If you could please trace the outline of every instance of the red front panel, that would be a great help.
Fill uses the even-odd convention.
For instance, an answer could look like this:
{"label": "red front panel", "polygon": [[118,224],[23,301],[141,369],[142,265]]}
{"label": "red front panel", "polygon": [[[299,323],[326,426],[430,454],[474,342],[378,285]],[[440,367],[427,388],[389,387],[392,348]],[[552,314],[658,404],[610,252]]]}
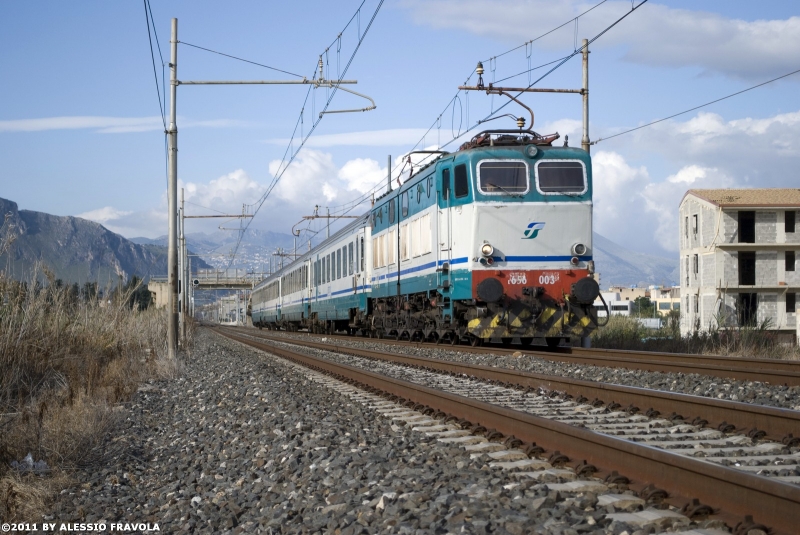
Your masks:
{"label": "red front panel", "polygon": [[500,281],[503,286],[506,296],[513,298],[522,298],[522,287],[541,287],[545,289],[545,295],[557,301],[564,301],[564,296],[570,294],[572,285],[580,279],[589,276],[588,270],[584,269],[517,270],[509,269],[500,270],[487,269],[477,269],[472,272],[472,280],[473,296],[477,295],[477,287],[479,283],[488,278],[494,278]]}

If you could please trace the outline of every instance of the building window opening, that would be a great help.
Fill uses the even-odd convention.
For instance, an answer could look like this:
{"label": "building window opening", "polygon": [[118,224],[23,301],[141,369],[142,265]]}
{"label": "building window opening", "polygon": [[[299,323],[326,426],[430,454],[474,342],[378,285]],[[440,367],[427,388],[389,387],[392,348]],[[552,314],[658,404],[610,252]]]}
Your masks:
{"label": "building window opening", "polygon": [[795,233],[796,211],[785,211],[785,233]]}
{"label": "building window opening", "polygon": [[738,252],[739,285],[756,285],[756,256],[755,252],[742,252]]}
{"label": "building window opening", "polygon": [[757,318],[757,293],[740,293],[738,300],[738,320],[740,326],[755,325]]}
{"label": "building window opening", "polygon": [[696,235],[698,231],[698,216],[699,215],[695,214],[692,216],[693,220],[693,233]]}
{"label": "building window opening", "polygon": [[786,293],[786,313],[792,313],[796,312],[796,293]]}
{"label": "building window opening", "polygon": [[795,271],[796,259],[796,255],[795,251],[785,251],[785,271]]}
{"label": "building window opening", "polygon": [[738,243],[755,243],[755,211],[738,211]]}

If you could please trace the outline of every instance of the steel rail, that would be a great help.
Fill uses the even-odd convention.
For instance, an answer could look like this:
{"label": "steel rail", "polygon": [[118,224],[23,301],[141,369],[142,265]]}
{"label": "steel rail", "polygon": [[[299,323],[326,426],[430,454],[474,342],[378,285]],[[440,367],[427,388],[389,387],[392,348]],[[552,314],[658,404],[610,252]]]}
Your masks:
{"label": "steel rail", "polygon": [[682,499],[697,498],[703,503],[737,516],[752,515],[755,520],[770,525],[774,535],[792,534],[800,521],[800,487],[647,446],[601,434],[548,419],[452,394],[409,382],[384,376],[365,370],[329,361],[260,342],[220,329],[215,331],[231,339],[367,387],[448,413],[456,417],[491,425],[500,432],[541,446],[548,450],[558,450],[573,459],[582,459],[607,471],[617,470],[635,483],[653,483]]}
{"label": "steel rail", "polygon": [[255,335],[266,339],[325,350],[331,350],[419,367],[447,373],[466,374],[482,380],[498,381],[520,386],[564,392],[576,398],[583,397],[591,401],[597,399],[607,404],[616,403],[623,409],[635,407],[643,412],[653,408],[665,416],[674,413],[681,415],[690,421],[695,417],[705,419],[711,427],[716,428],[723,424],[729,424],[744,432],[757,429],[765,432],[767,437],[780,442],[789,434],[797,435],[800,428],[800,411],[671,392],[589,381],[502,368],[397,354],[298,339],[287,339],[248,329],[250,337]]}
{"label": "steel rail", "polygon": [[[564,347],[553,350],[537,350],[530,347],[519,346],[508,348],[493,346],[474,347],[466,345],[458,345],[453,347],[462,352],[476,353],[511,354],[519,351],[525,355],[553,361],[568,362],[609,367],[618,367],[650,371],[688,373],[694,373],[716,377],[752,381],[758,381],[777,385],[800,386],[800,362],[765,358],[728,357],[716,355],[707,355],[621,350],[572,348]],[[370,341],[384,343],[388,345],[411,345],[417,347],[429,346],[446,347],[429,342],[413,342],[382,339],[370,339]],[[323,335],[327,337],[352,338],[344,335]],[[323,336],[310,334],[309,336]]]}

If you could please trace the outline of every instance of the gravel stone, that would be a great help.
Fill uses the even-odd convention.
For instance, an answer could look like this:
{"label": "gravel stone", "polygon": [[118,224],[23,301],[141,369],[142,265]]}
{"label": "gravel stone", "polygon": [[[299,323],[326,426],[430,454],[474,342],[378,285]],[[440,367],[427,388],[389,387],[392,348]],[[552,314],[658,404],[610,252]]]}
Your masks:
{"label": "gravel stone", "polygon": [[[124,422],[107,437],[112,462],[77,474],[78,484],[62,492],[52,514],[61,522],[158,522],[161,533],[328,533],[351,534],[396,533],[539,533],[547,535],[633,533],[634,527],[606,516],[618,512],[612,504],[602,508],[597,500],[602,489],[596,485],[574,492],[551,490],[546,483],[491,464],[496,462],[487,453],[469,453],[459,445],[442,443],[422,426],[391,419],[354,395],[352,387],[200,329],[193,352],[185,357],[185,375],[175,380],[153,383],[142,389],[123,408]],[[556,488],[569,480],[553,470],[550,482]],[[643,507],[628,503],[629,513]],[[684,529],[700,527],[689,523]]]}

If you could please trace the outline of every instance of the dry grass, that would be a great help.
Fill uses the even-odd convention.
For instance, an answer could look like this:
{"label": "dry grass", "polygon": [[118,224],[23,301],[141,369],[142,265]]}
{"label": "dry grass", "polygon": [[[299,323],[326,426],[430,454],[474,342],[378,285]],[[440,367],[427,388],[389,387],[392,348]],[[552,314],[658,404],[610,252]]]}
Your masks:
{"label": "dry grass", "polygon": [[695,332],[687,336],[681,336],[676,322],[669,322],[663,329],[655,330],[644,328],[635,318],[624,316],[612,316],[609,320],[608,325],[597,330],[592,336],[592,346],[598,348],[715,355],[796,360],[800,360],[800,349],[796,346],[780,343],[774,333],[770,331],[767,323],[755,326],[724,329],[710,329],[706,331]]}
{"label": "dry grass", "polygon": [[[53,284],[43,287],[34,282],[44,277],[35,272],[27,285],[9,280],[0,273],[0,517],[5,521],[40,522],[55,492],[68,483],[75,470],[100,466],[109,455],[105,438],[118,421],[116,406],[130,399],[143,380],[175,377],[179,372],[178,363],[168,360],[166,354],[166,318],[164,310],[140,310],[130,306],[127,295],[117,295],[109,299],[83,298]],[[20,473],[9,466],[12,461],[21,461],[29,452],[35,461],[44,460],[51,469],[43,474]]]}

